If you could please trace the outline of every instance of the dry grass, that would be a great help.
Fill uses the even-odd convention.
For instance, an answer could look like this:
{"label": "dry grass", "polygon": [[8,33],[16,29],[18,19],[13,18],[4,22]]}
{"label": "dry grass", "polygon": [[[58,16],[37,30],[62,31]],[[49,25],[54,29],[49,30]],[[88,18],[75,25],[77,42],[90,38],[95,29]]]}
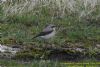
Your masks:
{"label": "dry grass", "polygon": [[[46,7],[46,5],[49,9],[50,7],[50,10],[55,10],[55,13],[59,14],[62,18],[63,17],[69,13],[76,13],[79,15],[77,17],[81,18],[82,17],[90,15],[94,12],[97,11],[95,10],[100,8],[95,8],[99,6],[100,6],[99,3],[100,5],[100,0],[16,0],[16,2],[12,0],[10,0],[8,1],[2,2],[4,13],[6,16],[9,15],[18,14],[16,15],[21,14],[23,14],[29,12],[35,13],[38,12],[42,11],[39,9],[42,9],[42,7]],[[100,13],[99,15],[96,17],[100,16]]]}

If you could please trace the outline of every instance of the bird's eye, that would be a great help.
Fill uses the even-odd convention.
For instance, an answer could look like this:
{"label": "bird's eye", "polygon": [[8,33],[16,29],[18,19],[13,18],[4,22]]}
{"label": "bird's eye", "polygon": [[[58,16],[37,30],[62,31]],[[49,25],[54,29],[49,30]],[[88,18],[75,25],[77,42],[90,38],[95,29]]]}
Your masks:
{"label": "bird's eye", "polygon": [[52,28],[56,27],[57,26],[52,26]]}

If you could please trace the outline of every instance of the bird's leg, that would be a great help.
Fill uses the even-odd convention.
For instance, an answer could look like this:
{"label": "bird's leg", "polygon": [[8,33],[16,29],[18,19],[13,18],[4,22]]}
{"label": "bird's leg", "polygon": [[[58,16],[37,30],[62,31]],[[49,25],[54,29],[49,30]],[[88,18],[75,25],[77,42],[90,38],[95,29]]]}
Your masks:
{"label": "bird's leg", "polygon": [[48,45],[48,44],[47,40],[43,40],[43,44],[42,49],[43,47],[43,53],[41,57],[40,56],[41,59],[45,58],[45,55],[47,51]]}

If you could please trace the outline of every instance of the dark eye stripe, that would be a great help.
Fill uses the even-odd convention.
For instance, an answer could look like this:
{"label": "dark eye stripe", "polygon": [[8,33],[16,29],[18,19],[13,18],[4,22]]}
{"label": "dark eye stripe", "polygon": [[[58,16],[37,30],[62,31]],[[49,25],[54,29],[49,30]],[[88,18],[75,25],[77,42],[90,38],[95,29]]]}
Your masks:
{"label": "dark eye stripe", "polygon": [[52,28],[55,27],[57,26],[52,26]]}

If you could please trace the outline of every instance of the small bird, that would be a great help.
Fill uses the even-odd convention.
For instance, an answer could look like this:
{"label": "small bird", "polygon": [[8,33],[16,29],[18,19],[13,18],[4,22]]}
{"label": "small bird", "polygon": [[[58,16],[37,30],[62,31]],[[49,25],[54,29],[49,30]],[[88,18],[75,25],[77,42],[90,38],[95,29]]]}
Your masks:
{"label": "small bird", "polygon": [[50,24],[48,25],[44,28],[42,32],[41,32],[37,35],[33,38],[35,38],[39,37],[46,40],[52,38],[54,35],[55,37],[56,32],[56,28],[55,30],[56,26],[52,24]]}

